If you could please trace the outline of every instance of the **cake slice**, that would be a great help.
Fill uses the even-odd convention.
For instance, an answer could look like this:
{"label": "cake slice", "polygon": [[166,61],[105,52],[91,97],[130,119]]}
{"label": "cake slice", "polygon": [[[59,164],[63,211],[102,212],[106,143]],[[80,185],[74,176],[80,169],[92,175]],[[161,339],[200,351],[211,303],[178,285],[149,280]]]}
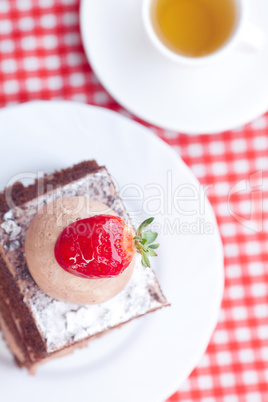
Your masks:
{"label": "cake slice", "polygon": [[18,366],[27,368],[30,373],[34,374],[39,365],[51,359],[65,355],[78,348],[85,346],[88,342],[129,321],[165,306],[169,305],[160,288],[154,273],[150,268],[145,268],[141,265],[140,259],[136,259],[134,271],[130,281],[127,285],[118,295],[106,302],[94,305],[80,305],[57,300],[44,293],[33,280],[28,269],[24,250],[25,236],[29,225],[39,208],[61,197],[85,196],[103,203],[107,205],[117,213],[124,221],[131,225],[128,215],[111,178],[105,167],[99,167],[95,161],[85,161],[70,168],[59,171],[51,175],[46,175],[28,187],[24,187],[21,183],[17,183],[0,194],[0,326],[7,344],[11,350]]}

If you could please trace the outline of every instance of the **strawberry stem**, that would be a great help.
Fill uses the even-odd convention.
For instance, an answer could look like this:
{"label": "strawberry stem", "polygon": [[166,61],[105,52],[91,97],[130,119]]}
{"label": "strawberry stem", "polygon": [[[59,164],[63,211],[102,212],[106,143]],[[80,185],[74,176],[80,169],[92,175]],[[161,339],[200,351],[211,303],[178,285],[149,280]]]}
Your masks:
{"label": "strawberry stem", "polygon": [[156,239],[158,235],[158,233],[151,230],[148,230],[144,231],[145,228],[153,222],[154,218],[152,217],[151,217],[142,222],[138,228],[136,232],[136,236],[134,238],[134,243],[136,251],[141,254],[142,258],[141,259],[142,265],[145,267],[150,267],[151,265],[150,264],[149,257],[156,256],[157,256],[156,252],[154,250],[158,248],[160,244],[156,243],[152,244]]}

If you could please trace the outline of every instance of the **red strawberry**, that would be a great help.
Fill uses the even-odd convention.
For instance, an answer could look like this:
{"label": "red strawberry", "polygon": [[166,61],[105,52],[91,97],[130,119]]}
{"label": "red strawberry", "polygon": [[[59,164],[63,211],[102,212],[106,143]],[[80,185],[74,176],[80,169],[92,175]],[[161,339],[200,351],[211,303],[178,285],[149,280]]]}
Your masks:
{"label": "red strawberry", "polygon": [[74,222],[63,230],[56,243],[55,248],[55,257],[60,266],[67,271],[81,277],[90,278],[100,278],[117,276],[125,270],[133,258],[135,250],[142,254],[142,262],[144,266],[150,266],[148,255],[155,256],[156,254],[153,249],[157,248],[159,244],[151,244],[156,238],[158,234],[149,230],[144,232],[143,229],[152,222],[154,218],[150,218],[143,222],[138,229],[136,235],[126,224],[120,217],[109,215],[97,215],[92,217]]}

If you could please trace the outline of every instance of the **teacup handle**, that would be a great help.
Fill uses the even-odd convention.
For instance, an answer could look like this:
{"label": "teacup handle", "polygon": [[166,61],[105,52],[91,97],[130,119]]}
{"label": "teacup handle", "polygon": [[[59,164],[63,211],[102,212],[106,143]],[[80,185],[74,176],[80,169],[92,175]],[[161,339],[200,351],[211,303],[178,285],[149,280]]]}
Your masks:
{"label": "teacup handle", "polygon": [[255,50],[260,50],[263,48],[265,41],[265,36],[263,32],[257,27],[249,22],[247,22],[244,27],[241,36],[241,43],[246,44],[250,49]]}

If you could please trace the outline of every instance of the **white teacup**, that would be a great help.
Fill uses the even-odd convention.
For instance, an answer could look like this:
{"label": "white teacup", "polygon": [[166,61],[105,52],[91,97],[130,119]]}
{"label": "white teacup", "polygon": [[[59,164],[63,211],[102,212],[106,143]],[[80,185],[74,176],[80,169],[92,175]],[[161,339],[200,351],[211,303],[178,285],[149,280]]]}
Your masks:
{"label": "white teacup", "polygon": [[164,56],[171,60],[181,64],[196,66],[203,65],[215,60],[225,55],[231,51],[240,43],[246,44],[252,49],[257,50],[263,47],[264,39],[263,33],[256,27],[249,22],[248,0],[234,0],[236,11],[236,23],[233,32],[224,44],[213,52],[207,55],[194,57],[186,56],[178,53],[172,50],[163,43],[156,32],[152,20],[152,5],[155,0],[143,0],[142,5],[142,17],[145,29],[149,38],[157,50]]}

